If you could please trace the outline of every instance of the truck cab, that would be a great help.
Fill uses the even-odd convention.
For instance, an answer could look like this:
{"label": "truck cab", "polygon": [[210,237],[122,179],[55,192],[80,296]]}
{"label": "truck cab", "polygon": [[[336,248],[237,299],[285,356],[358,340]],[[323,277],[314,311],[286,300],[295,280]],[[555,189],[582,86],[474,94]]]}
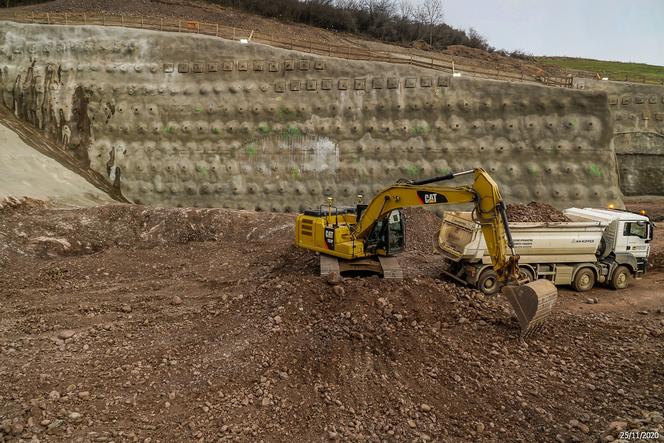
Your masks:
{"label": "truck cab", "polygon": [[647,264],[650,251],[650,243],[653,237],[654,225],[647,216],[626,211],[613,209],[571,208],[563,211],[566,217],[574,221],[586,221],[590,220],[610,223],[603,234],[601,243],[596,255],[601,259],[613,258],[616,264],[629,266],[638,278],[647,271]]}

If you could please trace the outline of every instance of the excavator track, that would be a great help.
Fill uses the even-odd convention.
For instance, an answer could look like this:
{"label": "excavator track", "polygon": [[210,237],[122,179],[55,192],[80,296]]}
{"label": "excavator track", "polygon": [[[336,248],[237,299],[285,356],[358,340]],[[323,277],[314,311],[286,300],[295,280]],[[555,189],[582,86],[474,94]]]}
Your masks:
{"label": "excavator track", "polygon": [[333,275],[340,275],[340,269],[339,262],[338,258],[331,256],[321,254],[319,255],[320,273],[321,277],[327,277]]}
{"label": "excavator track", "polygon": [[383,278],[390,279],[403,280],[403,271],[398,262],[396,257],[388,257],[378,256],[382,271]]}
{"label": "excavator track", "polygon": [[401,280],[403,279],[403,271],[395,257],[386,257],[380,256],[377,258],[367,258],[352,260],[345,260],[323,254],[320,254],[320,275],[324,277],[336,274],[340,275],[345,272],[368,272],[382,275],[383,278]]}

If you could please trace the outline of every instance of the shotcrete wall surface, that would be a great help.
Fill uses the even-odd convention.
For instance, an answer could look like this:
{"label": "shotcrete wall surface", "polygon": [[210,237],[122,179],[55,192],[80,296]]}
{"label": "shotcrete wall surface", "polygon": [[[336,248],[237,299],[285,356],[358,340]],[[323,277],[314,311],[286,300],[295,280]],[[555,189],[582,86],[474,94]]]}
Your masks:
{"label": "shotcrete wall surface", "polygon": [[89,206],[113,202],[111,198],[77,174],[67,169],[55,161],[38,152],[23,142],[18,135],[5,126],[0,124],[0,204],[5,197],[13,197],[20,198],[25,196],[50,201],[63,205]]}
{"label": "shotcrete wall surface", "polygon": [[509,201],[545,201],[559,207],[622,203],[612,142],[613,131],[605,93],[457,77],[409,66],[337,59],[202,36],[90,26],[74,27],[2,23],[0,62],[3,104],[47,133],[86,166],[105,175],[131,201],[163,205],[210,206],[285,211],[320,205],[331,194],[341,204],[352,204],[359,193],[370,195],[401,178],[418,178],[482,166],[495,177]]}
{"label": "shotcrete wall surface", "polygon": [[574,84],[577,89],[603,91],[607,93],[614,127],[614,143],[618,161],[622,191],[628,195],[664,195],[664,87],[660,86],[584,79],[576,79]]}

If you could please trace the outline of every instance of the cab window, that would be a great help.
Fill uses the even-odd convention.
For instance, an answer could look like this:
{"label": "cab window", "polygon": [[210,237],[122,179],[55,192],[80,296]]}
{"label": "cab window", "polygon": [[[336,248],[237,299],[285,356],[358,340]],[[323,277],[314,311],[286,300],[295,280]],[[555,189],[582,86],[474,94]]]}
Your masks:
{"label": "cab window", "polygon": [[648,239],[648,231],[646,222],[625,222],[623,234],[625,236],[634,236],[638,237],[642,239]]}

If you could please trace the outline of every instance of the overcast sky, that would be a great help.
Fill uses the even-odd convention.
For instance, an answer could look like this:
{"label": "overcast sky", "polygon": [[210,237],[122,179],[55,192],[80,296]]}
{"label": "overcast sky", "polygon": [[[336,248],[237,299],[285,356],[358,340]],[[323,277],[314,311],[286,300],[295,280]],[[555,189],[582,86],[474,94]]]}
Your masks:
{"label": "overcast sky", "polygon": [[465,29],[472,27],[488,39],[489,44],[497,48],[510,50],[519,49],[538,55],[560,55],[632,62],[640,62],[664,66],[664,0],[443,0],[445,16],[444,21],[454,27]]}

